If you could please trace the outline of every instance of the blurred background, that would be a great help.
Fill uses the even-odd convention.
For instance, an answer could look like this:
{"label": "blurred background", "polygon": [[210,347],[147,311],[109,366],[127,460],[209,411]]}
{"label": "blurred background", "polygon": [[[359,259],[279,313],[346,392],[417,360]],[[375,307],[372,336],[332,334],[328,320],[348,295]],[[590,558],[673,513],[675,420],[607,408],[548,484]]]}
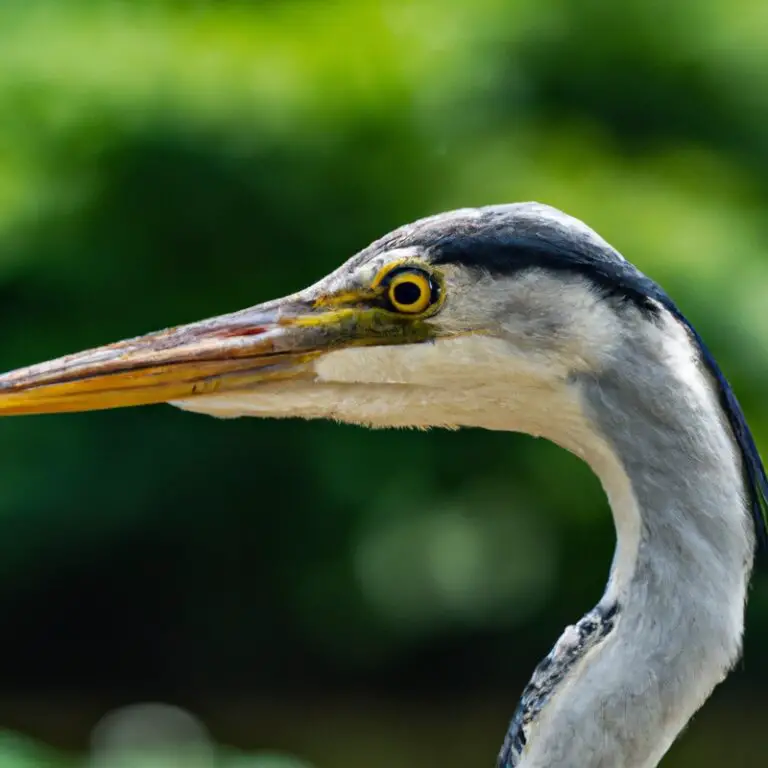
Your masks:
{"label": "blurred background", "polygon": [[[0,24],[0,368],[8,369],[140,333],[237,309],[312,283],[371,240],[404,222],[445,209],[519,200],[543,200],[584,219],[670,292],[702,333],[734,385],[764,454],[768,453],[768,218],[768,6],[761,0],[703,0],[599,2],[595,0],[185,0],[2,0]],[[606,578],[615,539],[606,502],[587,466],[549,443],[511,434],[374,432],[326,423],[220,421],[159,406],[123,411],[3,420],[0,424],[0,760],[2,768],[108,766],[283,768],[460,768],[492,765],[522,686],[564,627],[597,602]],[[759,572],[751,596],[745,658],[672,750],[664,766],[765,766],[764,724],[768,715],[768,577]],[[178,736],[193,745],[183,759],[162,745]],[[148,749],[120,762],[136,742]]]}

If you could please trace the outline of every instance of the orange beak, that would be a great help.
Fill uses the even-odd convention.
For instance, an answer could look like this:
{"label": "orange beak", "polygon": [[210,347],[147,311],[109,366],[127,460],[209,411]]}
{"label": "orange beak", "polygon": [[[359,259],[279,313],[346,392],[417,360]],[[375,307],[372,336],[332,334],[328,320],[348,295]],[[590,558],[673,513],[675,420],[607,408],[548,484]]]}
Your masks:
{"label": "orange beak", "polygon": [[[256,308],[115,343],[13,371],[0,376],[0,415],[15,415],[82,411],[148,404],[243,388],[267,380],[312,375],[307,364],[318,352],[304,348],[292,329],[298,319],[279,311],[260,311]],[[311,334],[303,333],[304,346],[311,341]]]}
{"label": "orange beak", "polygon": [[342,303],[303,299],[296,295],[237,312],[92,349],[0,375],[0,416],[83,411],[168,402],[249,389],[265,382],[313,379],[313,360],[324,353],[347,346],[417,342],[427,338],[423,324],[406,321],[382,310],[359,303],[348,293]]}

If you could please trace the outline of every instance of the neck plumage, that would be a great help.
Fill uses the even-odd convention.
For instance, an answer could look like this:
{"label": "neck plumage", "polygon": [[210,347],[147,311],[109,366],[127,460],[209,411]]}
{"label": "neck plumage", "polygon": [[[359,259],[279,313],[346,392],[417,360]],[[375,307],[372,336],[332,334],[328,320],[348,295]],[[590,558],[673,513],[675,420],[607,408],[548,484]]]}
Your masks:
{"label": "neck plumage", "polygon": [[[610,501],[617,532],[617,548],[606,592],[597,607],[563,634],[553,650],[537,668],[519,704],[499,758],[499,768],[651,768],[657,765],[681,730],[726,675],[740,654],[746,590],[753,560],[754,530],[747,510],[741,462],[731,434],[709,382],[697,364],[695,350],[681,337],[682,353],[670,360],[669,350],[634,348],[608,372],[578,381],[584,406],[594,429],[605,441],[603,449],[578,447],[600,478]],[[611,371],[633,371],[631,378]]]}

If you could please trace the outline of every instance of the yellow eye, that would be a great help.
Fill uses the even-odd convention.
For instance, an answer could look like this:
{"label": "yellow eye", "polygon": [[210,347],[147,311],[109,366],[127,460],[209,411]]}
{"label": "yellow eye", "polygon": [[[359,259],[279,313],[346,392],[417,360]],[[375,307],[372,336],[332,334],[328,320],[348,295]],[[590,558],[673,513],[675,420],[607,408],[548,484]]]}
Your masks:
{"label": "yellow eye", "polygon": [[434,300],[435,294],[435,288],[428,274],[418,269],[402,269],[392,273],[387,288],[387,296],[390,303],[395,310],[402,313],[417,314],[427,309]]}

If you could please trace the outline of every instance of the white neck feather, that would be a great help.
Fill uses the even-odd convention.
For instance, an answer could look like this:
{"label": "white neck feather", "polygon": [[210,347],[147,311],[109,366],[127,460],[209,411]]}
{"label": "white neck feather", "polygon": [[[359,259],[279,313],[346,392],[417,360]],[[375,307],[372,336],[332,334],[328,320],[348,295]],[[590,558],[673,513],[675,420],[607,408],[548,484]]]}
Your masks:
{"label": "white neck feather", "polygon": [[618,542],[611,575],[601,606],[617,606],[616,622],[611,631],[573,665],[529,730],[526,749],[506,764],[525,768],[654,768],[687,722],[726,675],[740,654],[746,592],[753,559],[754,533],[745,502],[742,469],[734,443],[709,383],[696,364],[696,355],[682,329],[670,320],[661,348],[639,344],[624,348],[611,371],[579,381],[595,429],[605,436],[610,453],[588,445],[583,455],[601,479],[612,507]]}

